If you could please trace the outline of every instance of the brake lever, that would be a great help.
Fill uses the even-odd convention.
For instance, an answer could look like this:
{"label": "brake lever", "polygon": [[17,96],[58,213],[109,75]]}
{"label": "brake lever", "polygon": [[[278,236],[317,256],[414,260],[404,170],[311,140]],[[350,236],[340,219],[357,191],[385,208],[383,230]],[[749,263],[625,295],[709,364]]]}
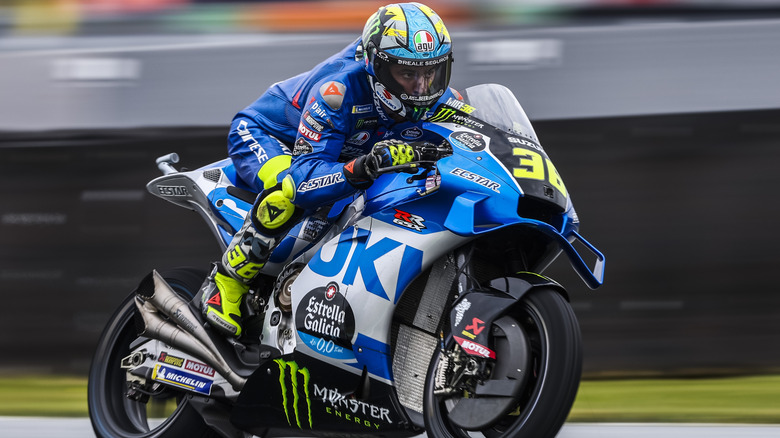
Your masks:
{"label": "brake lever", "polygon": [[389,173],[397,173],[399,172],[416,174],[420,169],[430,169],[435,165],[435,161],[415,161],[404,164],[395,166],[384,167],[377,170],[376,173],[378,175]]}
{"label": "brake lever", "polygon": [[431,170],[436,169],[435,161],[433,162],[427,162],[423,165],[419,167],[425,171],[421,172],[417,172],[413,175],[407,179],[407,183],[412,183],[416,181],[422,180],[427,178]]}

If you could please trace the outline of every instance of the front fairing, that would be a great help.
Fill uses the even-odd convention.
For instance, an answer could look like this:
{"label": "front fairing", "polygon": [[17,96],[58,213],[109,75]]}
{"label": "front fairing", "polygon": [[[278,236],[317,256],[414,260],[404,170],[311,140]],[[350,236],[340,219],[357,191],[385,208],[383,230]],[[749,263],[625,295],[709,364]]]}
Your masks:
{"label": "front fairing", "polygon": [[[462,236],[474,236],[516,225],[536,229],[558,244],[569,257],[575,269],[590,288],[599,287],[603,278],[603,255],[578,234],[579,220],[563,180],[539,141],[527,117],[511,91],[499,85],[483,85],[466,90],[467,103],[447,101],[423,126],[425,130],[436,133],[452,146],[452,155],[437,161],[435,172],[430,172],[427,179],[413,181],[406,174],[385,175],[379,178],[366,193],[365,215],[371,215],[386,222],[398,224],[399,218],[414,216],[415,232],[428,233],[445,229]],[[575,240],[580,242],[598,258],[595,271],[588,268],[580,255],[571,245]],[[437,182],[436,190],[430,191],[431,178]]]}

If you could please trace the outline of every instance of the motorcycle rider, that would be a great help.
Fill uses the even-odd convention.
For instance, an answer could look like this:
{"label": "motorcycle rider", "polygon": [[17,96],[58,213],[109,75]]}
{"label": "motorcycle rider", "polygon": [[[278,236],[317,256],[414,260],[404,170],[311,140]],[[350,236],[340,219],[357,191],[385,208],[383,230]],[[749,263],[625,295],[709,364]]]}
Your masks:
{"label": "motorcycle rider", "polygon": [[437,103],[462,99],[458,92],[448,87],[452,60],[452,44],[449,34],[440,17],[428,7],[419,3],[400,3],[383,6],[367,20],[361,37],[311,70],[275,84],[233,119],[228,138],[228,150],[240,178],[259,194],[243,226],[235,235],[215,270],[203,285],[203,312],[214,328],[229,336],[240,336],[242,332],[240,304],[250,285],[286,233],[299,221],[316,210],[371,186],[380,168],[404,164],[414,159],[414,150],[405,142],[428,139],[420,124],[431,115]]}

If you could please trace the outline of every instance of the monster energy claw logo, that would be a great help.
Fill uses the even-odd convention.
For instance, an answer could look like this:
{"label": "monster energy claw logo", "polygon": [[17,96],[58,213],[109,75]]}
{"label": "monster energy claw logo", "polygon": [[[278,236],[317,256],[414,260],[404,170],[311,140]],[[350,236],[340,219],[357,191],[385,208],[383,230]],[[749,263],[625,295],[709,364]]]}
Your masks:
{"label": "monster energy claw logo", "polygon": [[[311,401],[309,389],[310,385],[310,374],[308,368],[299,368],[296,362],[292,361],[286,361],[282,359],[273,360],[279,365],[279,380],[281,389],[282,401],[285,414],[289,425],[293,426],[293,419],[298,428],[303,429],[306,424],[309,429],[313,428],[312,423],[312,418]],[[290,400],[289,392],[292,392],[292,400]]]}
{"label": "monster energy claw logo", "polygon": [[456,112],[454,108],[441,107],[437,111],[432,117],[426,121],[433,122],[445,122],[451,119],[451,118]]}
{"label": "monster energy claw logo", "polygon": [[366,26],[364,34],[362,40],[365,41],[369,40],[371,37],[379,33],[381,24],[379,13],[377,12],[368,20],[372,23]]}

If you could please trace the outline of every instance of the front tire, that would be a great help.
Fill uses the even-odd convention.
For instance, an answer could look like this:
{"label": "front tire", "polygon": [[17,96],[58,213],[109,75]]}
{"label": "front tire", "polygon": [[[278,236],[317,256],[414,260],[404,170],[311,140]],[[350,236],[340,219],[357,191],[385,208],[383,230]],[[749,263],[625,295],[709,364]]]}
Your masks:
{"label": "front tire", "polygon": [[[88,384],[88,407],[93,428],[98,438],[136,438],[219,437],[204,422],[182,393],[167,390],[153,397],[146,403],[131,400],[126,397],[127,390],[125,372],[120,366],[121,360],[130,353],[130,345],[137,337],[134,319],[136,308],[134,302],[135,294],[131,293],[110,319],[100,338],[90,370]],[[188,301],[195,296],[208,272],[195,268],[176,268],[160,273],[175,291]]]}
{"label": "front tire", "polygon": [[[568,302],[555,290],[548,288],[539,288],[528,292],[512,310],[501,319],[507,322],[507,318],[522,327],[529,355],[529,366],[523,378],[525,382],[522,390],[508,414],[478,430],[466,430],[455,425],[448,417],[460,400],[474,396],[470,394],[458,394],[447,396],[434,396],[434,382],[439,363],[444,355],[440,350],[433,356],[427,375],[424,397],[425,424],[429,436],[440,438],[451,437],[467,438],[481,435],[490,438],[553,438],[561,428],[569,413],[578,389],[582,367],[582,353],[580,329],[575,316]],[[501,362],[502,344],[492,337],[489,347],[496,349],[497,363]],[[506,379],[505,375],[491,375],[491,379]],[[496,364],[496,369],[503,368]]]}

